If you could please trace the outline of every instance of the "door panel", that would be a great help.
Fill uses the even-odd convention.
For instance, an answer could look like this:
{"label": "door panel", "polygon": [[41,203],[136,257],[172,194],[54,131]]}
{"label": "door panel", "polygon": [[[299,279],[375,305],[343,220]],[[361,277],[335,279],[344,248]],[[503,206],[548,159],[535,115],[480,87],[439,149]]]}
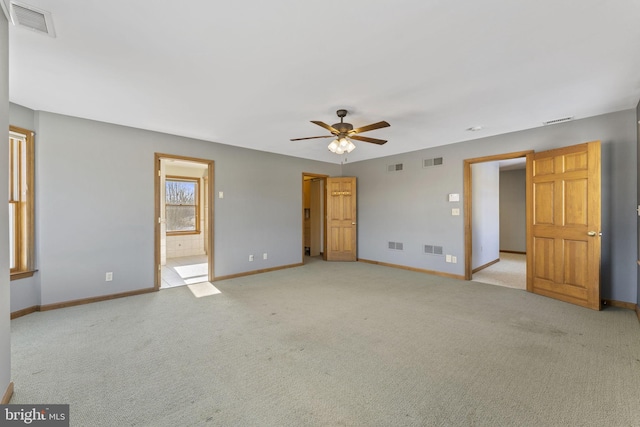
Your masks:
{"label": "door panel", "polygon": [[595,309],[600,308],[600,207],[600,141],[527,155],[527,162],[528,202],[527,215],[527,289],[532,292]]}
{"label": "door panel", "polygon": [[357,257],[356,232],[356,177],[327,178],[327,226],[328,240],[327,255],[326,259],[329,261],[355,261]]}

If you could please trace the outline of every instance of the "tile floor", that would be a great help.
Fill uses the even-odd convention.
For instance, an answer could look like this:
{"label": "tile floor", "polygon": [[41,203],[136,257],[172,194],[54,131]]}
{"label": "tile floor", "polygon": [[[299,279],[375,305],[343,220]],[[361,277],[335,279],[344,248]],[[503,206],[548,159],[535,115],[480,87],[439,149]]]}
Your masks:
{"label": "tile floor", "polygon": [[162,274],[161,289],[194,284],[208,281],[208,261],[206,255],[191,256],[175,258],[168,258],[166,265],[162,266]]}

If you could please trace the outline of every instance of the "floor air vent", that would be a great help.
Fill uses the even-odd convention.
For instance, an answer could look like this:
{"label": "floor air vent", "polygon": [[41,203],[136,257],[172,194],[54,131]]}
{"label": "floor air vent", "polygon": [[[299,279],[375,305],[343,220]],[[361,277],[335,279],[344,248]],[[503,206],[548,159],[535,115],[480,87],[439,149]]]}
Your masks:
{"label": "floor air vent", "polygon": [[11,22],[16,26],[25,28],[54,37],[55,35],[51,13],[49,12],[38,9],[32,6],[17,2],[10,1],[10,12]]}

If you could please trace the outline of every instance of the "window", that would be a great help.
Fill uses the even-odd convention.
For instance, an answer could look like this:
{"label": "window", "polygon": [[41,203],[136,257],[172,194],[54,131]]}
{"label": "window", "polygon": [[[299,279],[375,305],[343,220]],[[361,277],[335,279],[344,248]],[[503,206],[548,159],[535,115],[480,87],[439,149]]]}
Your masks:
{"label": "window", "polygon": [[16,279],[33,276],[34,270],[34,153],[33,132],[16,127],[10,126],[9,139],[9,205],[10,265],[11,279]]}
{"label": "window", "polygon": [[182,177],[167,176],[165,183],[165,208],[166,228],[167,234],[196,234],[200,232],[199,217],[199,179]]}

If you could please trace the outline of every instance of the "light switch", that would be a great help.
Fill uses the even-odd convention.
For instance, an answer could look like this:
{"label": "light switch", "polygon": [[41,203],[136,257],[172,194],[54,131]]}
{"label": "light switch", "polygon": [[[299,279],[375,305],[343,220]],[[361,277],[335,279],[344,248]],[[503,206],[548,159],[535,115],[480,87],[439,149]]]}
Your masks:
{"label": "light switch", "polygon": [[460,214],[460,209],[458,208],[452,208],[451,212],[452,216],[459,216]]}
{"label": "light switch", "polygon": [[449,194],[448,197],[449,202],[459,202],[460,200],[460,195],[457,193],[451,193],[453,194]]}
{"label": "light switch", "polygon": [[223,191],[219,191],[219,196],[218,196],[221,200],[224,196],[224,195]]}

